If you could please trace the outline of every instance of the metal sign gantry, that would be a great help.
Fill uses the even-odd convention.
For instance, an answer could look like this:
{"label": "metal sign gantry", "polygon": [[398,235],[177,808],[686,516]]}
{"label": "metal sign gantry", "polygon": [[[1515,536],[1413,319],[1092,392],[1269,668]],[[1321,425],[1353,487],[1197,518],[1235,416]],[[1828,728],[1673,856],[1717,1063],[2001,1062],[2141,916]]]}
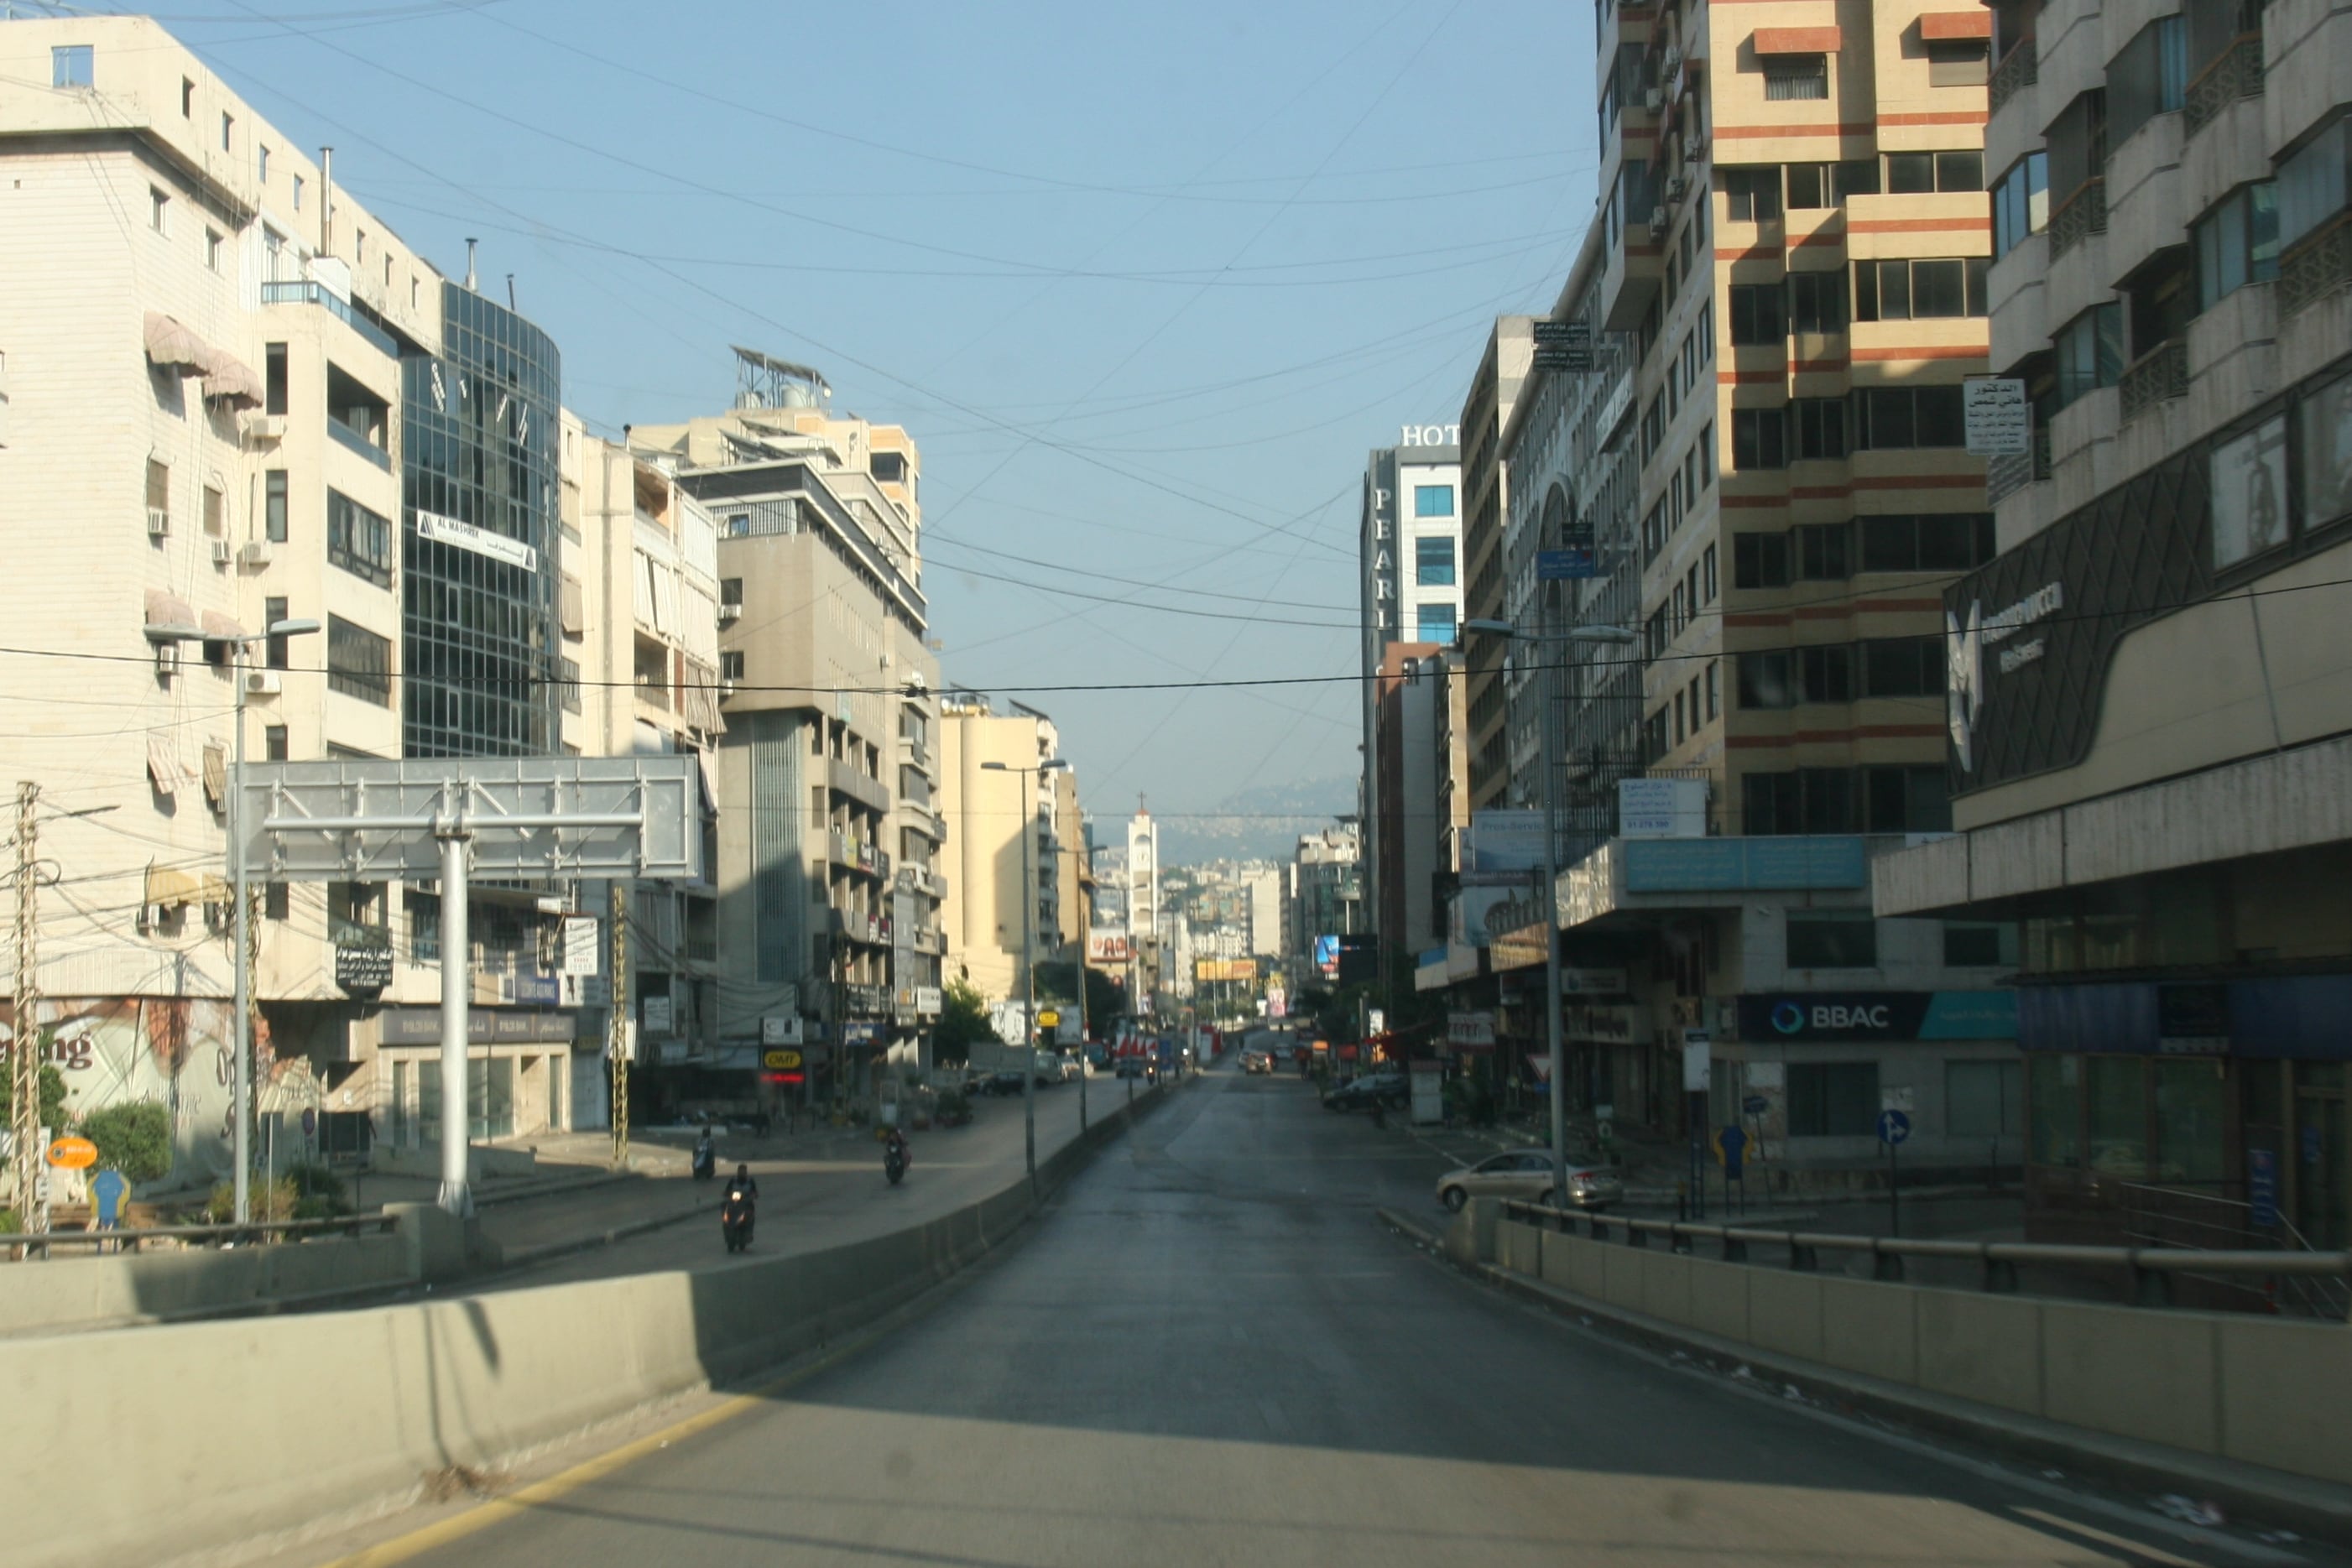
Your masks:
{"label": "metal sign gantry", "polygon": [[239,812],[247,865],[268,881],[438,880],[440,890],[442,1179],[438,1205],[461,1218],[473,1212],[468,1173],[467,1035],[471,979],[467,907],[469,875],[684,881],[699,876],[701,776],[694,756],[610,758],[362,759],[247,764],[242,776]]}

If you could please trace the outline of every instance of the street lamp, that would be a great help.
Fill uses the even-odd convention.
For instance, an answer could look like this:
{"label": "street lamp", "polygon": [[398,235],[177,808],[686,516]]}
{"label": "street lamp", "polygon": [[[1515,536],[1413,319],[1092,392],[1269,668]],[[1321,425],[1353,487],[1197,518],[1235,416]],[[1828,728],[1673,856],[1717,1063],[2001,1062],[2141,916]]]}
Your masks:
{"label": "street lamp", "polygon": [[1070,766],[1066,760],[1049,759],[1026,768],[998,761],[982,761],[981,769],[1022,775],[1022,830],[1024,836],[1024,994],[1023,1040],[1024,1058],[1023,1067],[1025,1160],[1028,1177],[1034,1191],[1036,1176],[1034,1123],[1035,1058],[1035,985],[1034,968],[1034,943],[1037,892],[1034,861],[1035,813],[1029,804],[1029,780],[1046,772],[1065,770]]}
{"label": "street lamp", "polygon": [[242,819],[242,773],[246,763],[247,652],[257,643],[321,631],[319,621],[304,619],[271,622],[262,632],[216,638],[195,627],[159,626],[150,628],[151,642],[220,642],[228,645],[234,692],[233,757],[226,816],[228,859],[235,903],[233,970],[235,1107],[233,1114],[234,1170],[233,1174],[234,1219],[240,1226],[249,1221],[252,1134],[253,1051],[249,1019],[251,1003],[247,959],[250,940],[247,857]]}
{"label": "street lamp", "polygon": [[[1566,1059],[1564,1050],[1559,950],[1558,893],[1558,741],[1554,695],[1555,667],[1547,664],[1541,670],[1544,677],[1541,727],[1544,817],[1541,911],[1544,918],[1546,951],[1547,1033],[1550,1066],[1548,1080],[1555,1207],[1568,1208],[1566,1144]],[[1559,634],[1526,631],[1511,622],[1479,618],[1465,621],[1463,629],[1523,643],[1630,645],[1636,638],[1625,628],[1604,625],[1577,627]]]}

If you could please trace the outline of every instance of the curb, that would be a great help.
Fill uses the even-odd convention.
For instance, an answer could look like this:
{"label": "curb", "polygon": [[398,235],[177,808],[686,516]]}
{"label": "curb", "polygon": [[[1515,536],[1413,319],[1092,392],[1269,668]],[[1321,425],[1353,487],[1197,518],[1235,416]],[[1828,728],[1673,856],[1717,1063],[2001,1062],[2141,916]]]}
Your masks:
{"label": "curb", "polygon": [[2231,1521],[2258,1520],[2338,1545],[2352,1544],[2352,1489],[2232,1460],[2093,1432],[1812,1364],[1676,1325],[1556,1287],[1486,1262],[1459,1263],[1447,1257],[1445,1238],[1402,1214],[1382,1207],[1375,1211],[1381,1222],[1465,1276],[1559,1318],[1572,1313],[1589,1322],[1602,1322],[1647,1350],[1704,1356],[1752,1368],[1761,1381],[1777,1381],[1838,1411],[1853,1411],[2107,1481],[2119,1487],[2212,1499],[2223,1506]]}

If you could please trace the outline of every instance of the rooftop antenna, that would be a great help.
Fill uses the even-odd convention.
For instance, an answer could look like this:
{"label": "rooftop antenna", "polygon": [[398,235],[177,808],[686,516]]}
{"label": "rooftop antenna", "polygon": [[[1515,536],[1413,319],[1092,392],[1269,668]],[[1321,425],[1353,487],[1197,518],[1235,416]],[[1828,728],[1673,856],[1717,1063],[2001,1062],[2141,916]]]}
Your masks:
{"label": "rooftop antenna", "polygon": [[515,282],[515,273],[508,272],[506,278],[510,311],[517,310]]}
{"label": "rooftop antenna", "polygon": [[465,287],[470,292],[477,292],[478,278],[476,260],[478,240],[469,235],[466,240],[467,256]]}

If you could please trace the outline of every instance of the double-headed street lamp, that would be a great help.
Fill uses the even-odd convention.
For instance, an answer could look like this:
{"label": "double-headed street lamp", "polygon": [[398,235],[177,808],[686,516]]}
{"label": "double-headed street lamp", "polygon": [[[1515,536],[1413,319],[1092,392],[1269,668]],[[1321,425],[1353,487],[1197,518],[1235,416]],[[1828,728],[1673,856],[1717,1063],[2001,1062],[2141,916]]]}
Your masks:
{"label": "double-headed street lamp", "polygon": [[[1550,1065],[1548,1076],[1554,1207],[1568,1208],[1565,1083],[1567,1070],[1563,1040],[1558,910],[1558,716],[1554,698],[1557,664],[1548,661],[1543,666],[1541,727],[1544,817],[1541,900],[1546,946],[1547,1034]],[[1564,632],[1529,632],[1507,620],[1470,619],[1463,630],[1503,637],[1517,643],[1628,646],[1636,641],[1635,633],[1626,628],[1604,625],[1576,627]]]}
{"label": "double-headed street lamp", "polygon": [[147,627],[148,639],[154,643],[219,643],[228,647],[234,692],[233,754],[226,813],[226,848],[235,904],[233,972],[235,1109],[233,1114],[234,1176],[234,1219],[240,1225],[250,1220],[253,1063],[247,957],[250,943],[247,872],[242,808],[243,769],[246,762],[247,653],[256,644],[322,630],[317,620],[277,620],[261,632],[221,638],[204,627],[156,624]]}
{"label": "double-headed street lamp", "polygon": [[982,761],[982,770],[1013,773],[1024,777],[1021,788],[1024,843],[1024,993],[1023,1039],[1024,1059],[1023,1064],[1025,1159],[1028,1177],[1034,1190],[1036,1178],[1034,1124],[1035,1056],[1035,983],[1034,968],[1034,943],[1038,891],[1034,859],[1036,825],[1034,810],[1029,804],[1029,780],[1045,773],[1066,770],[1070,765],[1066,759],[1047,759],[1033,767],[1018,767],[1000,761]]}

